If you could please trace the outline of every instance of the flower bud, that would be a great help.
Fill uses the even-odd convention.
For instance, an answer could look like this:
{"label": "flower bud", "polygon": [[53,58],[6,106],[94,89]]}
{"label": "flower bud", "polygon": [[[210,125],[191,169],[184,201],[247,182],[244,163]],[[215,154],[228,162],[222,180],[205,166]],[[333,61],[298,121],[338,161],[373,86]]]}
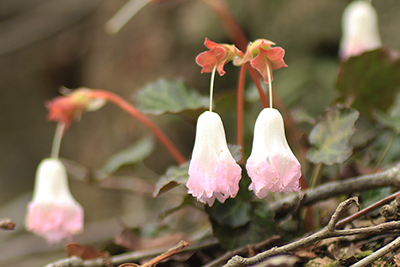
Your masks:
{"label": "flower bud", "polygon": [[342,29],[343,35],[341,40],[339,53],[342,60],[345,60],[352,56],[360,55],[365,52],[376,49],[382,46],[379,34],[377,15],[376,11],[371,4],[365,1],[352,1],[346,8],[343,14],[342,21]]}

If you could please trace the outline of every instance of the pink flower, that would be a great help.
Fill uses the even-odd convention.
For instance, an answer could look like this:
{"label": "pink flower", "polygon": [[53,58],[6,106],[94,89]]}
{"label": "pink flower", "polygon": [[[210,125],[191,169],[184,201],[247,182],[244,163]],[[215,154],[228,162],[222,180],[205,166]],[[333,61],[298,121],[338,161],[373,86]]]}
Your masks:
{"label": "pink flower", "polygon": [[197,123],[195,143],[189,167],[189,179],[186,185],[190,193],[201,202],[212,206],[216,198],[223,204],[228,197],[235,197],[239,189],[239,182],[241,178],[241,168],[234,160],[228,148],[222,121],[219,115],[213,112],[207,111],[199,116]]}
{"label": "pink flower", "polygon": [[376,49],[382,46],[379,34],[378,24],[376,11],[369,2],[363,1],[352,1],[346,8],[343,14],[342,21],[342,27],[343,35],[341,41],[339,54],[342,60],[345,60],[350,57],[360,55],[365,52]]}
{"label": "pink flower", "polygon": [[268,67],[271,75],[271,80],[273,80],[272,71],[287,66],[283,59],[285,52],[283,48],[279,47],[270,47],[276,43],[263,39],[259,39],[249,44],[246,53],[243,57],[239,56],[235,57],[233,64],[237,66],[242,65],[249,61],[252,67],[256,69],[262,76],[265,83],[269,83],[268,74]]}
{"label": "pink flower", "polygon": [[266,108],[261,111],[255,123],[253,145],[251,154],[247,161],[246,168],[252,182],[249,189],[254,191],[259,198],[264,198],[268,192],[296,192],[300,190],[299,185],[299,180],[301,176],[301,169],[300,164],[287,143],[284,130],[284,125],[282,116],[277,109],[270,108]]}
{"label": "pink flower", "polygon": [[205,46],[211,50],[204,52],[200,54],[196,57],[196,62],[199,66],[203,67],[201,73],[211,73],[215,66],[220,76],[224,76],[225,72],[223,68],[226,63],[231,60],[237,55],[241,53],[234,45],[220,44],[210,41],[207,37],[205,41]]}
{"label": "pink flower", "polygon": [[69,190],[66,170],[61,161],[54,159],[44,159],[40,164],[37,171],[34,191],[32,200],[28,205],[28,212],[26,218],[26,226],[27,230],[45,238],[50,243],[56,243],[65,238],[71,238],[72,235],[82,232],[83,226],[83,210],[79,203],[74,199]]}
{"label": "pink flower", "polygon": [[47,118],[50,121],[55,121],[60,122],[65,124],[65,131],[76,120],[80,120],[83,111],[93,111],[99,109],[106,101],[98,98],[94,98],[90,89],[85,88],[81,88],[72,92],[67,95],[57,97],[49,101],[46,101],[45,105],[49,112]]}

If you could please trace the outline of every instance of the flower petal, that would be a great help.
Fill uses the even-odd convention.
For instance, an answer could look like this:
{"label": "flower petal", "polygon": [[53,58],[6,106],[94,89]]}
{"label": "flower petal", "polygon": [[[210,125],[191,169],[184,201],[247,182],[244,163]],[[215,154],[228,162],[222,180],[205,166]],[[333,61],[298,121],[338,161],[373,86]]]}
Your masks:
{"label": "flower petal", "polygon": [[301,169],[300,164],[294,155],[287,143],[284,131],[283,119],[278,110],[271,108],[264,108],[256,120],[254,133],[253,146],[251,154],[246,164],[246,168],[251,179],[252,183],[248,189],[253,190],[259,198],[264,198],[268,192],[295,192],[299,191],[299,180],[301,176]]}
{"label": "flower petal", "polygon": [[216,197],[222,203],[229,197],[235,197],[239,189],[238,185],[241,178],[241,168],[234,160],[227,146],[225,135],[221,119],[218,114],[207,111],[200,115],[197,123],[196,138],[189,169],[189,179],[186,185],[190,193],[201,202],[206,203],[212,207]]}
{"label": "flower petal", "polygon": [[40,164],[37,171],[34,192],[32,201],[28,205],[28,209],[26,217],[26,229],[47,239],[49,243],[56,243],[65,238],[69,238],[73,235],[81,232],[83,228],[83,209],[70,193],[68,186],[67,174],[64,165],[57,159],[44,159]]}

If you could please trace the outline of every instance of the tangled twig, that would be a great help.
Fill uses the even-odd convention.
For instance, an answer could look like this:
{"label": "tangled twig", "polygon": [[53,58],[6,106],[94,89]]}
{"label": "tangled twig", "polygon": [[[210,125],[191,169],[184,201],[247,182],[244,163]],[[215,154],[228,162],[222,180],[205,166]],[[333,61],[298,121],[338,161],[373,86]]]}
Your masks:
{"label": "tangled twig", "polygon": [[395,221],[384,223],[374,226],[362,228],[339,230],[335,227],[341,214],[353,203],[358,203],[358,199],[355,196],[341,203],[337,208],[335,212],[332,216],[327,226],[321,230],[309,236],[305,237],[283,246],[279,247],[275,247],[250,258],[244,258],[240,256],[235,256],[227,262],[227,264],[223,267],[239,267],[252,265],[261,262],[270,257],[281,254],[288,254],[298,248],[312,245],[321,240],[333,237],[345,236],[361,234],[370,235],[392,231],[400,228],[400,221]]}

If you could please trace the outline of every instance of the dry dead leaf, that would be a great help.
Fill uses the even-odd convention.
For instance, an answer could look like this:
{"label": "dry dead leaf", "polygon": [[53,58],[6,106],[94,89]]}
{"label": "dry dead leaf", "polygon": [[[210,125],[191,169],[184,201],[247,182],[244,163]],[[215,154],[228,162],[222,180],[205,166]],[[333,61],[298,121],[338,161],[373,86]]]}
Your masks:
{"label": "dry dead leaf", "polygon": [[395,255],[393,259],[394,262],[396,267],[400,267],[400,257],[397,255]]}
{"label": "dry dead leaf", "polygon": [[114,243],[123,247],[130,251],[146,250],[160,248],[169,247],[174,244],[178,243],[181,240],[189,240],[184,234],[180,233],[171,233],[160,237],[150,238],[142,238],[138,237],[135,233],[128,228],[124,227],[123,231],[114,239]]}
{"label": "dry dead leaf", "polygon": [[79,257],[84,260],[89,259],[94,259],[102,257],[109,257],[109,253],[107,252],[101,252],[89,246],[81,246],[80,244],[74,243],[70,243],[65,246],[67,257],[75,256]]}
{"label": "dry dead leaf", "polygon": [[130,251],[133,251],[140,250],[141,246],[140,245],[140,240],[134,232],[129,229],[125,227],[121,233],[116,237],[114,239],[114,243],[121,246]]}
{"label": "dry dead leaf", "polygon": [[325,256],[324,258],[317,258],[313,259],[308,262],[308,266],[313,267],[327,266],[333,262],[334,261],[330,258]]}

